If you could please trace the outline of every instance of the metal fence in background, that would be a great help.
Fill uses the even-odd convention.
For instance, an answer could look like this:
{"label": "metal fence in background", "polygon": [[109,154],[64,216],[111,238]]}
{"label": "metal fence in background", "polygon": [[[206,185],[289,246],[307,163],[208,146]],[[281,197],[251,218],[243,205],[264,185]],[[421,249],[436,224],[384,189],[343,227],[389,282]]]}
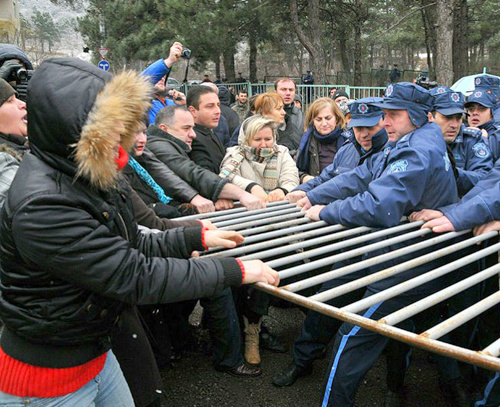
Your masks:
{"label": "metal fence in background", "polygon": [[[496,264],[461,280],[453,279],[441,290],[378,320],[372,320],[357,314],[382,301],[385,301],[446,276],[463,267],[497,253],[500,249],[497,231],[474,237],[466,231],[434,235],[430,229],[421,229],[422,222],[409,222],[403,219],[399,226],[383,229],[376,229],[367,227],[347,228],[341,225],[329,225],[322,221],[312,222],[293,204],[284,201],[270,204],[265,209],[249,211],[241,207],[230,210],[188,217],[210,219],[219,229],[238,230],[245,238],[245,243],[233,249],[210,249],[204,253],[203,257],[219,257],[236,256],[242,260],[261,259],[279,272],[282,286],[276,287],[261,283],[256,284],[257,288],[275,296],[343,321],[351,323],[400,341],[494,371],[500,371],[500,338],[494,341],[483,349],[469,349],[444,342],[440,338],[500,303],[500,292],[496,292],[486,298],[420,333],[409,332],[396,325],[460,293],[493,277],[499,278],[500,265]],[[415,267],[453,254],[455,260],[447,260],[446,264],[373,295],[339,308],[329,305],[325,302],[378,281],[390,278]],[[398,262],[396,266],[383,268],[379,271],[350,281],[332,289],[308,296],[304,294],[304,290],[314,288],[327,281],[394,260]],[[379,250],[400,242],[408,242],[406,247],[386,253]],[[342,267],[330,271],[331,266],[342,261],[346,261]],[[397,260],[400,256],[412,254],[411,260]],[[476,246],[488,240],[490,245]],[[321,269],[328,271],[318,273],[310,273]],[[464,252],[475,246],[477,250]]]}

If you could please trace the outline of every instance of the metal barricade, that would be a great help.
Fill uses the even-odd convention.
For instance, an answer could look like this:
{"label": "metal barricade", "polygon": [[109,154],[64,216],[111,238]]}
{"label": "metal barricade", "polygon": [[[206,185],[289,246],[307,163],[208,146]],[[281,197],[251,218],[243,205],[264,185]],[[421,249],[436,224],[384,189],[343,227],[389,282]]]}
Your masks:
{"label": "metal barricade", "polygon": [[[270,294],[340,320],[351,323],[394,339],[437,353],[491,370],[500,371],[500,338],[481,350],[466,349],[438,339],[500,303],[500,291],[495,293],[421,333],[410,332],[400,328],[396,325],[492,277],[500,275],[500,264],[496,264],[457,282],[451,280],[441,290],[378,320],[369,319],[358,314],[376,304],[435,281],[467,265],[497,253],[500,249],[500,243],[494,242],[485,247],[476,245],[499,236],[497,231],[473,237],[466,231],[433,235],[430,229],[421,229],[422,222],[408,222],[405,218],[395,227],[380,229],[366,227],[348,228],[341,225],[329,225],[322,221],[312,222],[294,205],[284,200],[257,211],[247,211],[244,207],[202,216],[221,228],[241,230],[247,241],[233,249],[211,249],[203,253],[204,257],[220,257],[237,256],[242,260],[261,259],[279,272],[282,286],[276,287],[262,283],[254,284],[257,288]],[[329,305],[324,302],[422,265],[452,254],[458,259],[431,270],[365,298],[339,308]],[[372,266],[379,266],[411,253],[411,260],[401,261],[395,265],[350,281],[344,284],[308,297],[299,293],[304,290]],[[321,269],[349,259],[345,266],[311,276],[311,271]],[[390,252],[384,252],[379,250],[400,242],[407,242],[404,247]],[[478,247],[473,253],[464,255],[463,251],[472,247]],[[286,280],[291,277],[295,277],[292,282]],[[425,254],[418,253],[425,249]]]}

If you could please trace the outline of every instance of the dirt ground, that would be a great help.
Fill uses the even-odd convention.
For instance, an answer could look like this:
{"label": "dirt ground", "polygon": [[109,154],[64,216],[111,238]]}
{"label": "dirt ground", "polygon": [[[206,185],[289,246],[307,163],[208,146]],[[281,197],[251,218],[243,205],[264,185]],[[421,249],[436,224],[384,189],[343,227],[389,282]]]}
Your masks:
{"label": "dirt ground", "polygon": [[[315,362],[312,375],[299,379],[292,387],[278,388],[272,384],[272,377],[289,364],[291,358],[290,353],[283,354],[261,351],[263,373],[259,378],[247,379],[236,378],[224,373],[216,372],[211,366],[209,355],[201,351],[194,351],[183,355],[182,359],[175,365],[162,370],[166,395],[163,406],[179,407],[300,407],[319,406],[324,375],[328,364],[328,357],[323,360]],[[405,385],[406,397],[405,407],[446,407],[437,384],[437,374],[435,366],[429,361],[427,353],[414,349],[411,365],[407,372]],[[385,357],[381,357],[368,374],[359,389],[355,406],[362,407],[383,406],[386,388]],[[295,308],[277,308],[271,307],[269,315],[265,321],[270,330],[290,345],[298,334],[304,317],[303,313]],[[207,332],[198,328],[195,335],[200,341],[201,349],[207,338]]]}

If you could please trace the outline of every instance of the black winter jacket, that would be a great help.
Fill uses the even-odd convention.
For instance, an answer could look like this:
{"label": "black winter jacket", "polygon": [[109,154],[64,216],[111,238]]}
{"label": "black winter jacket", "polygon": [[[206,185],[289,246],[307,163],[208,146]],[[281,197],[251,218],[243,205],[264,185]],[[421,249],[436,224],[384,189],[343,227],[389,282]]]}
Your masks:
{"label": "black winter jacket", "polygon": [[[148,172],[155,181],[164,191],[166,195],[181,203],[188,203],[199,193],[156,157],[150,150],[146,148],[141,156],[135,158],[140,165]],[[137,173],[134,169],[127,165],[123,171],[131,186],[139,195],[145,203],[149,205],[158,202],[158,196]]]}
{"label": "black winter jacket", "polygon": [[148,135],[147,146],[150,151],[154,153],[157,158],[164,163],[181,178],[199,192],[202,196],[215,202],[217,200],[222,189],[229,180],[220,178],[218,175],[199,165],[198,161],[193,161],[188,157],[189,148],[187,144],[167,133],[152,124],[148,129]]}
{"label": "black winter jacket", "polygon": [[215,174],[219,174],[221,163],[226,153],[226,149],[220,140],[215,134],[214,132],[206,127],[196,124],[194,128],[196,136],[192,143],[192,149],[189,156],[196,164],[211,171]]}
{"label": "black winter jacket", "polygon": [[[235,260],[186,260],[193,249],[201,249],[200,228],[174,229],[163,233],[142,235],[138,232],[128,197],[129,191],[116,167],[114,146],[118,142],[129,150],[135,141],[134,133],[148,104],[149,84],[137,74],[126,72],[114,77],[85,62],[70,57],[44,61],[30,82],[28,114],[31,152],[26,154],[17,173],[2,211],[0,233],[0,317],[5,325],[0,345],[8,355],[29,364],[48,367],[68,367],[83,364],[110,349],[109,335],[123,308],[130,305],[172,302],[213,295],[229,286],[241,284],[241,272]],[[113,134],[110,124],[124,123],[124,130]]]}

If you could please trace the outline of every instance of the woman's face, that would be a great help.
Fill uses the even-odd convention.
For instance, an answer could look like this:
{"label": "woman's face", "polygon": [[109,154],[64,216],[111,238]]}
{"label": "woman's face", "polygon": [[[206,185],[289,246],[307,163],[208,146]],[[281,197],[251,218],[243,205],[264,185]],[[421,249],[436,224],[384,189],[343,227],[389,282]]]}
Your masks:
{"label": "woman's face", "polygon": [[26,137],[27,135],[27,118],[26,103],[16,98],[16,96],[12,94],[0,107],[0,132],[6,134],[18,135]]}
{"label": "woman's face", "polygon": [[284,109],[284,106],[285,105],[281,104],[276,106],[267,113],[263,113],[263,116],[273,120],[277,123],[282,125],[285,121],[285,117],[286,113]]}
{"label": "woman's face", "polygon": [[330,106],[326,106],[313,118],[313,124],[315,128],[320,135],[326,135],[330,133],[334,130],[337,125],[336,117],[335,116],[333,110]]}
{"label": "woman's face", "polygon": [[138,131],[135,136],[135,145],[134,150],[135,156],[140,156],[142,155],[147,142],[146,127],[145,125],[142,125]]}
{"label": "woman's face", "polygon": [[272,148],[274,145],[274,139],[272,129],[268,127],[265,127],[257,132],[252,138],[249,143],[249,146],[253,148]]}

